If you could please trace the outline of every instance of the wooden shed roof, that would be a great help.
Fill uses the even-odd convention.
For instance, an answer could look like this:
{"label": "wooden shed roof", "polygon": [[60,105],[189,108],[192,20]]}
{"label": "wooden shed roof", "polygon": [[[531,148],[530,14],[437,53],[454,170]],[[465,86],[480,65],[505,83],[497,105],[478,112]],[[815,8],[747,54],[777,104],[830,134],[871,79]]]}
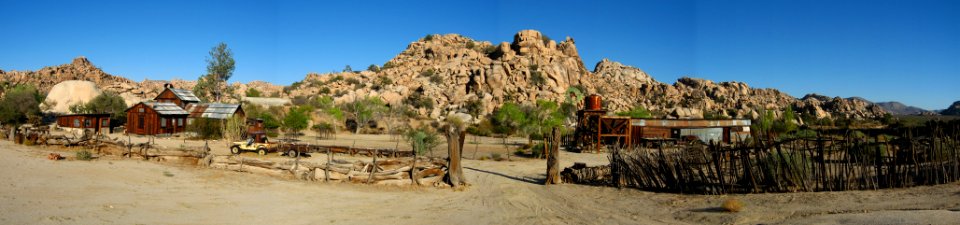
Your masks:
{"label": "wooden shed roof", "polygon": [[190,117],[201,118],[226,119],[235,114],[240,108],[240,104],[212,103],[198,103],[187,105],[186,110],[190,113]]}

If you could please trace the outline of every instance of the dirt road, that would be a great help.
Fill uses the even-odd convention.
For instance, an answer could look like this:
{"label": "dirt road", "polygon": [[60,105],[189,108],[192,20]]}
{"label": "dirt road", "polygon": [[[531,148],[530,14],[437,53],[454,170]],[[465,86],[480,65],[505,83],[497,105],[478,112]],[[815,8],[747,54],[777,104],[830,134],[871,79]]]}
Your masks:
{"label": "dirt road", "polygon": [[[0,213],[0,224],[371,224],[375,223],[404,224],[759,224],[956,224],[960,219],[960,185],[954,184],[891,190],[718,196],[684,195],[645,192],[637,190],[575,185],[542,186],[538,183],[544,178],[545,162],[541,160],[505,162],[465,160],[465,174],[472,186],[462,192],[446,189],[378,186],[350,184],[329,184],[280,179],[258,175],[126,159],[104,158],[92,161],[50,161],[44,158],[51,151],[73,156],[73,152],[15,145],[7,141],[0,141]],[[604,155],[564,153],[561,157],[566,167],[577,161],[599,164],[606,160]],[[716,207],[729,197],[738,197],[747,207],[740,213],[719,212]]]}

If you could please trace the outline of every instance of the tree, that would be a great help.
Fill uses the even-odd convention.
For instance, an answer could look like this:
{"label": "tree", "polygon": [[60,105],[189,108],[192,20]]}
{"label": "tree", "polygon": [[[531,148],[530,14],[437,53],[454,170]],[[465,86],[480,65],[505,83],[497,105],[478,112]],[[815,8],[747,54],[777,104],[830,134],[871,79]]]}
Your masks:
{"label": "tree", "polygon": [[528,118],[526,112],[522,109],[520,105],[511,102],[507,102],[502,105],[494,114],[494,119],[498,127],[498,133],[501,133],[509,135],[513,135],[517,133],[524,125],[528,123]]}
{"label": "tree", "polygon": [[2,99],[0,99],[0,123],[18,125],[27,122],[30,118],[39,116],[40,112],[39,104],[42,102],[43,98],[34,86],[24,85],[18,85],[6,91]]}
{"label": "tree", "polygon": [[194,93],[198,94],[199,97],[204,98],[212,96],[214,100],[219,102],[223,94],[226,83],[232,75],[235,68],[235,62],[232,51],[227,47],[226,43],[221,42],[210,50],[207,60],[207,74],[201,76],[194,88]]}
{"label": "tree", "polygon": [[344,69],[343,68],[342,72],[353,72],[353,70],[351,66],[350,65],[346,65]]}
{"label": "tree", "polygon": [[111,114],[111,121],[116,124],[126,120],[126,112],[127,106],[124,99],[118,95],[110,93],[102,93],[87,103],[83,103],[70,106],[70,111],[73,113],[104,113]]}
{"label": "tree", "polygon": [[342,107],[346,113],[352,116],[357,124],[354,132],[359,133],[361,127],[367,124],[382,112],[386,111],[385,105],[379,97],[373,96],[368,96],[361,99],[355,100],[353,102],[345,103]]}
{"label": "tree", "polygon": [[794,112],[791,107],[786,107],[786,108],[781,119],[776,121],[773,127],[775,132],[784,134],[792,132],[796,130],[797,128],[796,120],[796,116]]}
{"label": "tree", "polygon": [[[545,131],[549,131],[553,128],[562,126],[565,117],[560,109],[559,104],[552,101],[542,100],[538,100],[536,106],[530,114],[531,118],[528,125],[535,136],[537,140],[545,136]],[[532,135],[530,138],[533,139]]]}
{"label": "tree", "polygon": [[309,122],[309,118],[308,114],[310,110],[309,111],[309,107],[295,107],[290,109],[286,115],[283,120],[282,127],[289,132],[298,133],[302,130],[307,128]]}
{"label": "tree", "polygon": [[370,64],[372,65],[368,66],[367,70],[373,72],[380,72],[380,67],[375,64]]}

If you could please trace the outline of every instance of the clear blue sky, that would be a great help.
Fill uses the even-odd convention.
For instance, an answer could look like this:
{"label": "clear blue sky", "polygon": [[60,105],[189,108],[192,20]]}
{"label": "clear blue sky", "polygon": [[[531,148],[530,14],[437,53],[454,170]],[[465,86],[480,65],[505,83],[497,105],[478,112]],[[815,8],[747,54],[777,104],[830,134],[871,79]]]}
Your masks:
{"label": "clear blue sky", "polygon": [[307,73],[338,71],[349,65],[358,70],[373,64],[382,64],[403,50],[411,42],[430,33],[459,33],[475,39],[494,42],[511,41],[513,34],[522,29],[536,29],[557,40],[573,36],[588,68],[592,69],[598,60],[607,58],[643,69],[659,81],[671,83],[683,75],[721,81],[744,81],[754,87],[777,88],[799,98],[808,92],[832,96],[861,96],[874,101],[899,101],[929,109],[944,108],[960,96],[960,1],[635,1],[612,2],[578,1],[498,1],[457,2],[437,1],[331,2],[281,1],[16,1],[0,0],[3,17],[0,22],[0,70],[35,70],[45,66],[69,63],[72,58],[82,55],[109,73],[134,79],[195,79],[205,72],[205,59],[210,48],[223,40],[234,50],[237,68],[232,81],[263,80],[286,85],[302,79]]}

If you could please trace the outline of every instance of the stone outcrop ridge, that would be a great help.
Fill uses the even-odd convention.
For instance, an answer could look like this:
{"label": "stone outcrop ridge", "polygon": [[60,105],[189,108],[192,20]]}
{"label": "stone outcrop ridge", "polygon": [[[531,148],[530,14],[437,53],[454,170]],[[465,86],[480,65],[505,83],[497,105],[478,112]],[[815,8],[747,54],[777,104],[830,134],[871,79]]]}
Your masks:
{"label": "stone outcrop ridge", "polygon": [[[886,112],[874,104],[856,99],[817,97],[798,99],[774,89],[758,89],[741,82],[716,82],[694,78],[682,78],[673,84],[660,83],[641,70],[605,59],[596,64],[595,71],[588,71],[579,56],[573,39],[569,37],[558,43],[533,30],[524,30],[515,35],[512,43],[503,42],[495,45],[489,42],[479,42],[456,34],[432,35],[411,43],[379,72],[367,71],[308,75],[299,86],[290,91],[291,96],[312,96],[323,94],[324,88],[339,101],[349,101],[359,96],[378,95],[388,102],[400,102],[408,96],[416,94],[429,97],[435,107],[418,109],[421,115],[439,119],[449,115],[469,113],[468,104],[482,103],[480,115],[486,115],[503,103],[509,101],[531,104],[540,99],[560,101],[566,97],[565,92],[569,87],[579,87],[589,94],[595,93],[604,96],[604,106],[611,111],[623,111],[637,105],[645,107],[661,117],[674,118],[702,118],[705,114],[737,118],[757,118],[760,109],[782,110],[785,106],[792,106],[801,113],[812,115],[818,118],[842,117],[849,118],[875,118],[883,116]],[[394,82],[387,85],[377,85],[382,76]],[[430,73],[440,77],[431,79]]]}
{"label": "stone outcrop ridge", "polygon": [[957,102],[952,103],[949,107],[945,109],[940,112],[943,115],[960,115],[960,101],[955,101]]}
{"label": "stone outcrop ridge", "polygon": [[[0,70],[0,80],[14,85],[19,84],[32,84],[42,92],[47,93],[56,85],[62,82],[77,80],[93,82],[101,91],[117,94],[124,98],[127,105],[132,105],[138,102],[152,98],[164,89],[162,85],[169,83],[178,88],[191,89],[196,85],[196,81],[188,81],[177,79],[169,80],[147,80],[136,82],[126,78],[109,74],[92,64],[87,58],[81,56],[76,58],[69,64],[45,67],[36,71],[6,71]],[[266,95],[273,93],[282,93],[282,86],[275,85],[260,81],[254,81],[247,84],[242,84],[238,82],[232,84],[235,96],[231,96],[227,101],[238,101],[236,97],[243,96],[246,90],[250,88],[257,89]]]}
{"label": "stone outcrop ridge", "polygon": [[[411,43],[406,48],[377,71],[365,71],[307,75],[300,83],[285,88],[264,82],[233,83],[233,97],[241,97],[249,88],[257,89],[265,96],[277,96],[291,98],[311,98],[321,95],[332,95],[337,102],[351,101],[366,96],[378,96],[392,105],[419,96],[421,102],[431,102],[416,109],[420,115],[436,119],[453,115],[474,118],[466,114],[488,115],[505,102],[532,104],[539,100],[563,101],[571,87],[577,87],[589,94],[601,94],[604,98],[604,108],[614,112],[627,110],[635,106],[643,106],[660,117],[673,118],[701,118],[708,115],[736,118],[757,118],[761,109],[781,110],[789,105],[802,114],[822,118],[876,118],[887,114],[882,108],[865,100],[811,95],[798,99],[774,89],[752,88],[741,82],[715,82],[708,80],[684,77],[671,84],[658,82],[640,69],[605,59],[597,63],[594,71],[588,71],[580,57],[573,38],[568,37],[558,43],[535,30],[524,30],[514,35],[512,42],[494,43],[474,40],[457,34],[431,35]],[[91,80],[104,91],[118,93],[131,104],[156,95],[166,82],[183,89],[192,89],[196,81],[173,80],[169,81],[146,80],[138,82],[108,74],[97,68],[85,58],[81,57],[68,64],[44,68],[38,71],[0,71],[0,78],[11,83],[31,83],[46,91],[58,83],[67,80]]]}

